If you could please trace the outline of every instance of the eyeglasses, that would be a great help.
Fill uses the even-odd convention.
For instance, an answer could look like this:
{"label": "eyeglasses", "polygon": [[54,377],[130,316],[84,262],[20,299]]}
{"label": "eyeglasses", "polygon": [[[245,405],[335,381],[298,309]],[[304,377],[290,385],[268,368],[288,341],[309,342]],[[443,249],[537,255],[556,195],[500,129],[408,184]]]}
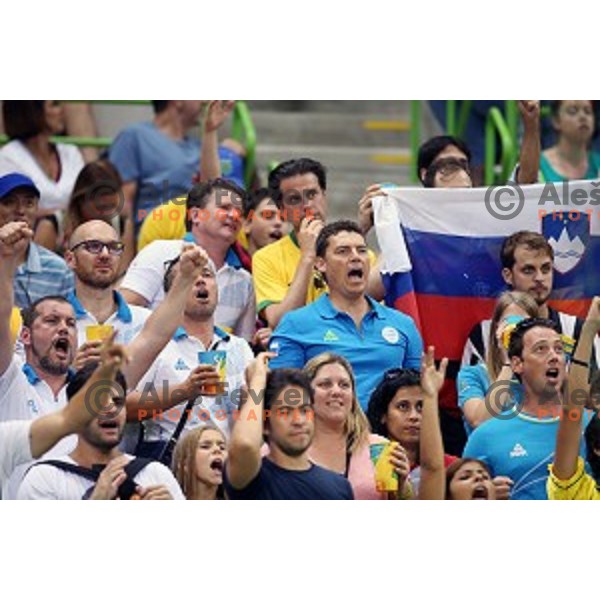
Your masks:
{"label": "eyeglasses", "polygon": [[88,252],[95,255],[101,254],[105,247],[111,255],[120,255],[123,253],[125,246],[123,242],[117,241],[105,242],[98,240],[86,240],[77,244],[69,250],[74,251],[81,246]]}

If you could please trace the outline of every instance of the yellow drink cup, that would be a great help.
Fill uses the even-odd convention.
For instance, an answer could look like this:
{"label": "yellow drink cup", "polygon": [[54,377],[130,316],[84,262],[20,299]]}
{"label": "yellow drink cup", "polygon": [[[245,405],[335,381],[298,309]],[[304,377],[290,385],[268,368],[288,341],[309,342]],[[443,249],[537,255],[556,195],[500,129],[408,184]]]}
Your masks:
{"label": "yellow drink cup", "polygon": [[226,351],[207,351],[198,353],[198,359],[200,364],[208,364],[214,366],[219,376],[219,385],[211,385],[204,388],[206,394],[214,394],[216,395],[224,392],[224,384],[226,377]]}
{"label": "yellow drink cup", "polygon": [[113,333],[114,328],[110,325],[91,325],[86,327],[86,337],[87,341],[93,341],[98,340],[103,341],[109,338]]}
{"label": "yellow drink cup", "polygon": [[380,492],[397,492],[399,488],[398,478],[390,461],[390,456],[393,450],[399,444],[396,442],[387,442],[389,443],[373,444],[370,447],[371,458],[375,466],[376,489]]}

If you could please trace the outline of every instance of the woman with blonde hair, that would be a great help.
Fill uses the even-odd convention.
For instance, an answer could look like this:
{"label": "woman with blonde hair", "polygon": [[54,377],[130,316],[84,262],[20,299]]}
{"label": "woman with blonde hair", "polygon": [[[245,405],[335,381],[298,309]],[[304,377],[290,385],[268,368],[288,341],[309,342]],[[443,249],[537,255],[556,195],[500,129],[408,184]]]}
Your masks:
{"label": "woman with blonde hair", "polygon": [[[309,452],[310,459],[320,466],[345,475],[353,488],[355,499],[403,499],[412,497],[412,491],[408,479],[410,464],[406,452],[400,445],[396,446],[390,455],[390,461],[399,483],[397,494],[378,491],[375,478],[375,467],[371,457],[372,448],[379,444],[386,444],[390,441],[384,437],[371,433],[368,421],[357,400],[355,380],[351,366],[345,358],[332,353],[325,353],[315,357],[305,365],[304,371],[309,377],[314,393],[315,434]],[[433,363],[432,355],[429,362]]]}
{"label": "woman with blonde hair", "polygon": [[[458,402],[463,414],[467,436],[483,422],[504,410],[508,399],[518,400],[521,394],[521,386],[514,379],[510,362],[508,358],[504,334],[506,330],[525,318],[534,318],[538,316],[539,308],[534,298],[525,292],[513,291],[505,291],[498,297],[490,325],[486,357],[486,362],[461,368],[457,376]],[[506,385],[498,384],[506,381]]]}
{"label": "woman with blonde hair", "polygon": [[211,500],[223,498],[222,484],[223,480],[223,469],[227,455],[226,440],[219,428],[211,424],[206,424],[189,431],[180,439],[175,448],[172,464],[172,470],[187,500]]}

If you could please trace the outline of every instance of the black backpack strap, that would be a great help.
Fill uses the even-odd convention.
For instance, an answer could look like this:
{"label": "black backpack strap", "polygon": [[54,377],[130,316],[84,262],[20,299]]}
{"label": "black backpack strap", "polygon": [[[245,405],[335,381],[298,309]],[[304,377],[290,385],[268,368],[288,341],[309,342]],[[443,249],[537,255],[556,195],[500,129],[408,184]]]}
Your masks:
{"label": "black backpack strap", "polygon": [[[129,499],[135,492],[137,485],[134,480],[141,470],[155,460],[146,458],[134,458],[125,466],[124,470],[127,476],[125,482],[119,487],[118,494],[119,498],[124,500]],[[28,471],[32,468],[39,465],[50,465],[67,472],[79,475],[90,480],[95,484],[97,481],[103,469],[101,468],[91,469],[67,462],[56,460],[46,460],[35,463],[29,467]],[[94,485],[88,489],[84,495],[84,499],[89,498],[94,489]]]}
{"label": "black backpack strap", "polygon": [[135,457],[125,466],[124,470],[127,476],[126,480],[121,485],[118,490],[118,495],[121,500],[128,500],[135,493],[137,485],[135,481],[135,478],[142,469],[155,460],[148,458],[139,458]]}
{"label": "black backpack strap", "polygon": [[172,435],[163,449],[159,457],[159,461],[169,467],[172,465],[170,465],[175,446],[189,418],[190,414],[193,409],[196,399],[192,398],[187,403],[178,423]]}
{"label": "black backpack strap", "polygon": [[74,464],[62,461],[52,459],[37,462],[30,466],[27,473],[33,468],[40,465],[51,465],[64,471],[79,475],[90,480],[91,481],[96,482],[100,474],[100,471],[90,469]]}

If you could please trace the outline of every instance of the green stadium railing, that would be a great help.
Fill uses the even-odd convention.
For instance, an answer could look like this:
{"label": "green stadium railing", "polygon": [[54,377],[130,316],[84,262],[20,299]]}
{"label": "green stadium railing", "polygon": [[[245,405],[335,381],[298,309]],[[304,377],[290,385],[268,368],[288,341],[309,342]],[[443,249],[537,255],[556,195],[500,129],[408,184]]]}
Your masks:
{"label": "green stadium railing", "polygon": [[[244,180],[248,189],[252,183],[256,167],[256,152],[257,136],[248,105],[243,101],[237,101],[232,116],[232,128],[231,132],[232,138],[244,145],[246,150]],[[106,137],[55,136],[51,138],[53,142],[71,144],[82,147],[106,148],[113,142],[112,138]],[[77,101],[71,100],[66,102],[86,102],[91,104],[114,105],[151,105],[149,100],[105,100]],[[3,133],[0,137],[0,145],[7,143],[10,139]]]}
{"label": "green stadium railing", "polygon": [[[512,135],[508,124],[501,110],[497,107],[492,107],[489,111],[487,116],[485,128],[484,184],[489,186],[499,182],[503,183],[507,181],[513,168],[516,163],[516,152],[518,151],[515,139]],[[500,158],[500,172],[498,173],[496,169],[497,145],[497,139],[499,139],[501,147]]]}

